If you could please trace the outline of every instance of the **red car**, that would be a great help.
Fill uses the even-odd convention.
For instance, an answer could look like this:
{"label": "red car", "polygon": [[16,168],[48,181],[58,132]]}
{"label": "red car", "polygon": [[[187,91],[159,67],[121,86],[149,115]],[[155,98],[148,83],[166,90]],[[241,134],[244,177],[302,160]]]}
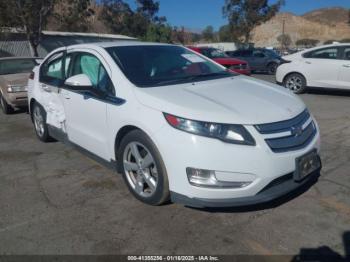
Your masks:
{"label": "red car", "polygon": [[233,58],[230,57],[220,50],[215,48],[207,47],[198,47],[188,46],[188,48],[205,56],[211,59],[230,70],[237,73],[247,75],[251,75],[251,71],[249,66],[247,62],[245,61]]}

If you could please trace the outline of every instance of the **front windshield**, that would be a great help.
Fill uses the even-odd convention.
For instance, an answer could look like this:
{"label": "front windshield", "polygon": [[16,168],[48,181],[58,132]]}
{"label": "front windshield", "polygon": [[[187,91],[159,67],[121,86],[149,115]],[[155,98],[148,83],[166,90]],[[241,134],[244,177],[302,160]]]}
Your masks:
{"label": "front windshield", "polygon": [[0,60],[0,75],[16,74],[21,73],[30,73],[35,66],[36,65],[34,59],[10,59],[8,60]]}
{"label": "front windshield", "polygon": [[207,80],[231,76],[234,75],[221,67],[189,50],[179,46],[165,45],[137,45],[135,46],[125,46],[111,47],[106,49],[121,69],[128,79],[138,87],[146,87],[159,86]]}
{"label": "front windshield", "polygon": [[207,49],[203,49],[202,52],[204,55],[212,59],[219,58],[228,58],[229,56],[222,51],[218,49],[213,48],[209,48]]}

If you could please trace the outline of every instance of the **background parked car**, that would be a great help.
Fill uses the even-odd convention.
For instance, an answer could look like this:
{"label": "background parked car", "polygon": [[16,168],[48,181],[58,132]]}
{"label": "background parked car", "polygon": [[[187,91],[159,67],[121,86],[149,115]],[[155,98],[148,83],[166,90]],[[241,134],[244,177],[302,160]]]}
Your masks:
{"label": "background parked car", "polygon": [[226,54],[222,51],[218,49],[209,47],[193,47],[191,46],[187,48],[189,48],[192,50],[202,54],[207,57],[224,66],[230,70],[236,72],[240,74],[249,75],[251,75],[251,71],[248,63],[245,61],[238,59],[234,58],[236,59],[231,58]]}
{"label": "background parked car", "polygon": [[29,75],[33,68],[36,64],[36,60],[34,58],[20,57],[12,57],[8,58],[0,58],[0,98],[2,111],[6,114],[11,113],[15,108],[27,106],[27,84]]}
{"label": "background parked car", "polygon": [[283,58],[291,62],[283,65],[278,68],[276,76],[276,81],[293,91],[295,93],[302,93],[306,91],[308,87],[320,87],[329,88],[350,89],[350,43],[346,44],[333,44],[306,50]]}
{"label": "background parked car", "polygon": [[261,48],[257,48],[255,49],[239,50],[226,52],[226,54],[233,58],[243,59],[244,60],[248,62],[251,69],[251,71],[261,71],[266,72],[270,74],[275,74],[277,67],[284,62],[282,58],[275,52],[272,50],[265,49]]}

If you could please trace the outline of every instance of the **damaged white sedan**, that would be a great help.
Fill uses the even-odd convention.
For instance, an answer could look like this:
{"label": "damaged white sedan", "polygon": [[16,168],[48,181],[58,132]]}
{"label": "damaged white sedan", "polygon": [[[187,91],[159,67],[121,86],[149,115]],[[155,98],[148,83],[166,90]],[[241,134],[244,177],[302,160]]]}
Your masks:
{"label": "damaged white sedan", "polygon": [[278,86],[230,72],[220,65],[201,55],[181,46],[138,42],[116,42],[78,45],[58,49],[49,54],[40,66],[36,67],[30,76],[28,93],[30,110],[36,133],[39,139],[45,142],[55,139],[68,143],[111,166],[118,168],[133,195],[147,204],[160,205],[170,200],[194,207],[216,207],[250,205],[275,199],[317,179],[322,164],[319,157],[320,139],[318,125],[301,100],[290,92]]}

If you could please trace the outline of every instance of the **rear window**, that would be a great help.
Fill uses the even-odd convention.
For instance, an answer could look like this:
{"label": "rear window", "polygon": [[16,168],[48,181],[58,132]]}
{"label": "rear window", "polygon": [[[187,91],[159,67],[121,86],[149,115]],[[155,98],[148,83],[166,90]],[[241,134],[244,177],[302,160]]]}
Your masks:
{"label": "rear window", "polygon": [[34,59],[13,59],[9,60],[6,60],[0,61],[0,75],[14,74],[23,73],[28,73],[32,71],[36,64]]}

